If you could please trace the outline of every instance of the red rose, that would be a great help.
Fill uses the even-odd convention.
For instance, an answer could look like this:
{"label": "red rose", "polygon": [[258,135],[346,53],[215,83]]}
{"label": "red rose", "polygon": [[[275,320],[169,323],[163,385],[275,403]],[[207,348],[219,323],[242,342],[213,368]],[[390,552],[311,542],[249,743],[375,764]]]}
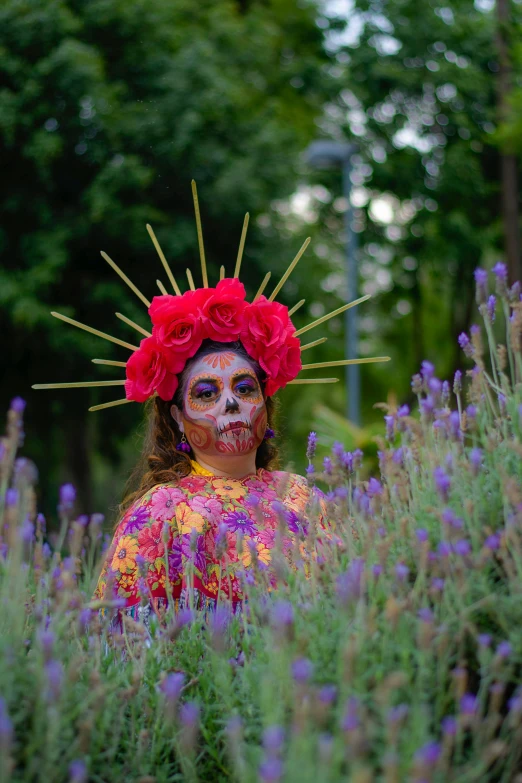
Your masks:
{"label": "red rose", "polygon": [[199,290],[194,292],[190,291],[181,296],[166,295],[154,297],[148,312],[153,324],[153,334],[159,343],[183,356],[185,360],[195,354],[201,345],[204,336],[199,312],[200,306],[206,297],[202,296],[207,289]]}
{"label": "red rose", "polygon": [[266,372],[268,377],[265,387],[265,392],[267,396],[271,396],[279,389],[284,387],[290,381],[295,379],[301,370],[302,366],[300,344],[299,338],[293,337],[287,337],[285,342],[276,353],[268,357],[260,357],[259,361],[261,365]]}
{"label": "red rose", "polygon": [[141,341],[140,348],[131,355],[126,365],[126,377],[125,390],[127,399],[139,402],[143,402],[156,392],[164,400],[171,400],[178,386],[178,380],[177,375],[183,368],[185,360],[178,356],[173,351],[167,351],[158,343],[154,335]]}
{"label": "red rose", "polygon": [[243,320],[243,328],[240,335],[240,340],[249,354],[263,366],[262,360],[276,353],[286,340],[294,333],[295,329],[288,315],[288,308],[274,301],[269,301],[262,295],[257,302],[247,305]]}
{"label": "red rose", "polygon": [[208,338],[222,342],[228,342],[237,340],[241,331],[243,323],[243,313],[246,307],[245,298],[245,287],[235,278],[221,280],[211,295],[206,300],[201,308],[201,315],[205,332]]}

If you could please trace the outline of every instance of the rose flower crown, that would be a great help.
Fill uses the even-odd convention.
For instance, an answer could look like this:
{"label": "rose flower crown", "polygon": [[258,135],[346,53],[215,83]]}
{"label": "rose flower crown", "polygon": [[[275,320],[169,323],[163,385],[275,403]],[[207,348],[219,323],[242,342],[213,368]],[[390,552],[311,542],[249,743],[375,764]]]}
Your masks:
{"label": "rose flower crown", "polygon": [[149,301],[109,256],[102,251],[101,255],[148,309],[153,331],[147,331],[121,313],[115,313],[119,319],[144,336],[139,346],[128,343],[56,312],[50,314],[67,323],[132,351],[126,362],[92,358],[93,363],[126,368],[126,379],[119,380],[34,384],[32,389],[46,389],[124,386],[126,397],[90,407],[90,412],[131,402],[143,402],[155,395],[166,401],[171,401],[178,387],[178,377],[188,360],[194,356],[206,338],[225,343],[240,341],[249,356],[258,363],[266,374],[265,393],[269,397],[288,384],[334,383],[339,378],[302,378],[297,376],[303,371],[354,364],[389,361],[389,357],[346,359],[302,365],[301,352],[325,342],[326,337],[302,345],[299,336],[369,298],[369,294],[344,305],[296,331],[290,317],[306,302],[302,299],[291,310],[274,300],[309,245],[310,237],[306,240],[270,295],[263,295],[272,273],[267,273],[252,301],[247,303],[245,286],[238,280],[250,214],[245,216],[233,278],[226,278],[224,266],[220,270],[220,279],[215,288],[209,288],[196,183],[192,180],[192,185],[203,286],[196,289],[190,269],[186,270],[189,289],[182,294],[151,226],[146,226],[175,294],[169,294],[160,280],[155,281],[162,294]]}

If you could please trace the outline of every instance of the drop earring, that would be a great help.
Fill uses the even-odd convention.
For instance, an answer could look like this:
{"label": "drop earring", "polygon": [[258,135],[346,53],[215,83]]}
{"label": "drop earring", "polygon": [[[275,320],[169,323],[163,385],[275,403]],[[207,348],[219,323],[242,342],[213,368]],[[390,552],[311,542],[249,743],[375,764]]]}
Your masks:
{"label": "drop earring", "polygon": [[267,427],[264,436],[264,440],[268,440],[271,439],[275,437],[275,433],[273,429],[269,427]]}
{"label": "drop earring", "polygon": [[182,434],[181,441],[176,446],[176,450],[187,454],[190,452],[191,448],[186,439],[185,433],[183,431]]}

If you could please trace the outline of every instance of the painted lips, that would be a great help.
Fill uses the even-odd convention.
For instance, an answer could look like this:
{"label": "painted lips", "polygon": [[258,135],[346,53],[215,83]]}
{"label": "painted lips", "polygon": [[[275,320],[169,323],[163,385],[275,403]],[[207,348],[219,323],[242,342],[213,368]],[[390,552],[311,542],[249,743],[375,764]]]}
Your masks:
{"label": "painted lips", "polygon": [[248,425],[243,421],[235,421],[231,422],[222,428],[219,429],[220,433],[231,432],[236,432],[243,429],[250,429],[249,425]]}

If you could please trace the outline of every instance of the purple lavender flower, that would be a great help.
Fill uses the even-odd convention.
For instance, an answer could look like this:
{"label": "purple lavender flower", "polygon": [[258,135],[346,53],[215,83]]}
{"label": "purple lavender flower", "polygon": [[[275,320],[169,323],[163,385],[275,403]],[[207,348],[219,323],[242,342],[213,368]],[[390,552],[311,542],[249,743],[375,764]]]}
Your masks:
{"label": "purple lavender flower", "polygon": [[351,452],[344,452],[341,459],[341,464],[344,469],[349,473],[353,473],[354,465],[353,456]]}
{"label": "purple lavender flower", "polygon": [[56,660],[49,660],[45,666],[45,671],[47,683],[47,687],[46,698],[48,702],[58,701],[60,695],[64,677],[64,672],[62,664]]}
{"label": "purple lavender flower", "polygon": [[317,446],[317,434],[312,431],[308,437],[306,456],[308,460],[312,460],[315,455],[316,450]]}
{"label": "purple lavender flower", "polygon": [[469,339],[468,335],[463,331],[458,338],[458,343],[460,347],[464,352],[466,356],[471,357],[473,354],[473,347]]}
{"label": "purple lavender flower", "polygon": [[73,485],[68,482],[60,487],[60,503],[63,508],[71,508],[75,501],[76,497],[76,491]]}
{"label": "purple lavender flower", "polygon": [[447,502],[449,496],[449,492],[451,485],[451,479],[443,469],[438,465],[433,472],[433,476],[436,490],[439,495],[444,502]]}
{"label": "purple lavender flower", "polygon": [[457,517],[451,508],[444,508],[441,514],[441,518],[443,523],[455,529],[461,529],[463,526],[463,520]]}
{"label": "purple lavender flower", "polygon": [[386,427],[386,438],[391,442],[394,438],[394,424],[395,420],[393,415],[384,415],[384,419]]}
{"label": "purple lavender flower", "polygon": [[420,400],[420,406],[422,413],[425,418],[429,420],[431,417],[435,408],[435,402],[432,396],[428,394],[428,396]]}
{"label": "purple lavender flower", "polygon": [[86,766],[84,760],[73,760],[69,766],[69,783],[86,783],[88,774]]}
{"label": "purple lavender flower", "polygon": [[440,757],[441,751],[441,747],[439,743],[435,742],[429,742],[420,748],[415,755],[415,760],[426,767],[433,768],[437,763]]}
{"label": "purple lavender flower", "polygon": [[491,323],[494,323],[495,319],[496,307],[496,298],[494,295],[490,295],[487,301],[487,314]]}
{"label": "purple lavender flower", "polygon": [[410,409],[408,405],[404,404],[405,405],[400,406],[397,412],[397,417],[402,418],[406,417],[410,415]]}
{"label": "purple lavender flower", "polygon": [[485,539],[484,546],[485,548],[491,551],[495,551],[500,547],[501,541],[501,536],[498,534],[492,534]]}
{"label": "purple lavender flower", "polygon": [[402,582],[406,580],[409,574],[409,569],[404,563],[400,562],[395,565],[395,573],[398,581]]}
{"label": "purple lavender flower", "polygon": [[381,565],[377,563],[377,564],[372,565],[372,566],[371,570],[374,577],[376,579],[382,574],[382,570],[383,570]]}
{"label": "purple lavender flower", "polygon": [[367,493],[371,497],[382,495],[383,491],[383,486],[376,478],[372,477],[368,482]]}
{"label": "purple lavender flower", "polygon": [[389,709],[387,713],[386,719],[388,723],[393,724],[397,724],[403,721],[407,717],[409,710],[408,705],[402,703]]}
{"label": "purple lavender flower", "polygon": [[441,393],[441,400],[443,405],[447,406],[450,398],[450,393],[451,393],[449,381],[445,380],[442,384]]}
{"label": "purple lavender flower", "polygon": [[332,452],[337,459],[341,459],[344,453],[344,446],[341,442],[335,441],[332,447]]}
{"label": "purple lavender flower", "polygon": [[473,475],[477,476],[482,464],[482,453],[481,449],[477,448],[472,448],[469,454],[469,458],[472,470]]}
{"label": "purple lavender flower", "polygon": [[508,708],[510,713],[522,713],[522,693],[519,687],[514,693],[512,697],[508,701]]}
{"label": "purple lavender flower", "polygon": [[500,393],[497,396],[498,401],[499,405],[499,409],[501,414],[504,415],[506,414],[506,396]]}
{"label": "purple lavender flower", "polygon": [[27,544],[33,543],[34,535],[34,526],[30,519],[26,518],[23,523],[20,529],[20,536],[23,542]]}
{"label": "purple lavender flower", "polygon": [[13,726],[8,714],[6,704],[4,699],[0,696],[0,747],[5,754],[8,750],[11,744],[13,733]]}
{"label": "purple lavender flower", "polygon": [[263,734],[263,746],[266,752],[270,757],[277,756],[281,750],[285,736],[284,728],[279,725],[274,725],[267,727]]}
{"label": "purple lavender flower", "polygon": [[484,648],[488,648],[491,644],[492,639],[490,634],[485,633],[477,635],[477,639],[479,646],[480,646]]}
{"label": "purple lavender flower", "polygon": [[462,387],[462,373],[459,369],[455,373],[454,377],[453,390],[456,395],[461,393]]}
{"label": "purple lavender flower", "polygon": [[402,447],[400,447],[394,451],[392,455],[392,460],[394,464],[401,465],[403,464],[404,458],[404,451]]}
{"label": "purple lavender flower", "polygon": [[287,601],[278,601],[273,606],[271,614],[271,620],[274,627],[281,629],[291,627],[294,622],[294,614],[293,605]]}
{"label": "purple lavender flower", "polygon": [[471,546],[470,542],[466,539],[459,539],[454,545],[454,550],[455,554],[460,555],[458,556],[464,557],[470,554],[471,550]]}
{"label": "purple lavender flower", "polygon": [[456,411],[452,411],[448,419],[448,423],[451,436],[454,441],[462,440],[463,434],[460,427],[460,414]]}
{"label": "purple lavender flower", "polygon": [[460,710],[463,715],[468,716],[472,716],[476,713],[477,707],[477,700],[475,695],[469,693],[465,693],[460,700]]}
{"label": "purple lavender flower", "polygon": [[495,652],[498,657],[504,660],[510,657],[512,653],[512,645],[507,641],[502,641],[497,647]]}
{"label": "purple lavender flower", "polygon": [[11,410],[21,415],[24,411],[26,406],[26,402],[22,397],[16,396],[11,400],[10,407]]}
{"label": "purple lavender flower", "polygon": [[499,261],[495,265],[492,270],[497,279],[500,280],[507,281],[508,275],[507,265]]}
{"label": "purple lavender flower", "polygon": [[438,577],[434,577],[432,580],[431,585],[432,589],[436,591],[436,592],[440,592],[444,589],[445,581],[443,578]]}
{"label": "purple lavender flower", "polygon": [[435,367],[430,361],[424,360],[421,364],[421,374],[426,384],[433,376],[435,371]]}
{"label": "purple lavender flower", "polygon": [[425,623],[431,624],[434,620],[434,616],[432,610],[427,607],[419,609],[418,616],[419,620]]}
{"label": "purple lavender flower", "polygon": [[194,728],[198,724],[199,718],[199,712],[200,712],[198,704],[194,702],[187,702],[183,704],[180,710],[180,719],[182,724],[186,727],[190,728]]}
{"label": "purple lavender flower", "polygon": [[321,703],[327,706],[329,706],[334,703],[337,697],[337,687],[333,685],[325,685],[319,690],[318,694],[318,698]]}
{"label": "purple lavender flower", "polygon": [[160,685],[160,689],[168,702],[176,702],[179,697],[185,682],[185,677],[183,673],[179,672],[175,672],[167,675]]}
{"label": "purple lavender flower", "polygon": [[283,774],[283,766],[281,760],[277,758],[268,758],[263,761],[259,768],[259,776],[261,783],[279,783]]}
{"label": "purple lavender flower", "polygon": [[14,506],[18,503],[18,499],[19,495],[17,490],[13,488],[9,488],[6,492],[5,497],[5,502],[6,506]]}
{"label": "purple lavender flower", "polygon": [[477,414],[477,410],[476,406],[472,405],[468,405],[466,409],[466,414],[469,419],[475,419]]}
{"label": "purple lavender flower", "polygon": [[323,461],[323,469],[326,475],[331,475],[332,473],[332,462],[330,458],[329,457],[325,457]]}
{"label": "purple lavender flower", "polygon": [[315,473],[315,469],[314,465],[310,463],[310,464],[306,466],[305,470],[307,475],[311,475]]}
{"label": "purple lavender flower", "polygon": [[364,559],[360,558],[355,558],[350,563],[346,571],[338,576],[336,580],[336,591],[339,598],[342,602],[346,603],[350,601],[359,599],[361,597],[365,563]]}
{"label": "purple lavender flower", "polygon": [[417,538],[420,543],[425,543],[428,539],[428,532],[426,529],[422,528],[418,528],[415,532]]}
{"label": "purple lavender flower", "polygon": [[293,678],[298,684],[305,684],[309,680],[313,673],[314,668],[312,662],[306,658],[300,658],[293,661],[291,669]]}
{"label": "purple lavender flower", "polygon": [[341,722],[341,726],[342,730],[349,732],[355,731],[359,727],[360,723],[358,712],[359,704],[358,699],[352,696],[348,700],[346,704],[344,715]]}
{"label": "purple lavender flower", "polygon": [[452,551],[452,547],[449,543],[445,541],[441,541],[437,547],[437,551],[440,556],[444,558],[449,557]]}
{"label": "purple lavender flower", "polygon": [[355,449],[353,453],[352,452],[353,463],[354,469],[359,469],[362,465],[363,455],[364,457],[363,451],[360,449]]}
{"label": "purple lavender flower", "polygon": [[474,274],[476,285],[476,299],[478,305],[484,302],[487,296],[487,288],[488,274],[486,270],[479,268],[474,270]]}
{"label": "purple lavender flower", "polygon": [[457,732],[458,728],[458,723],[454,716],[447,716],[442,720],[441,725],[442,731],[445,736],[455,736]]}

